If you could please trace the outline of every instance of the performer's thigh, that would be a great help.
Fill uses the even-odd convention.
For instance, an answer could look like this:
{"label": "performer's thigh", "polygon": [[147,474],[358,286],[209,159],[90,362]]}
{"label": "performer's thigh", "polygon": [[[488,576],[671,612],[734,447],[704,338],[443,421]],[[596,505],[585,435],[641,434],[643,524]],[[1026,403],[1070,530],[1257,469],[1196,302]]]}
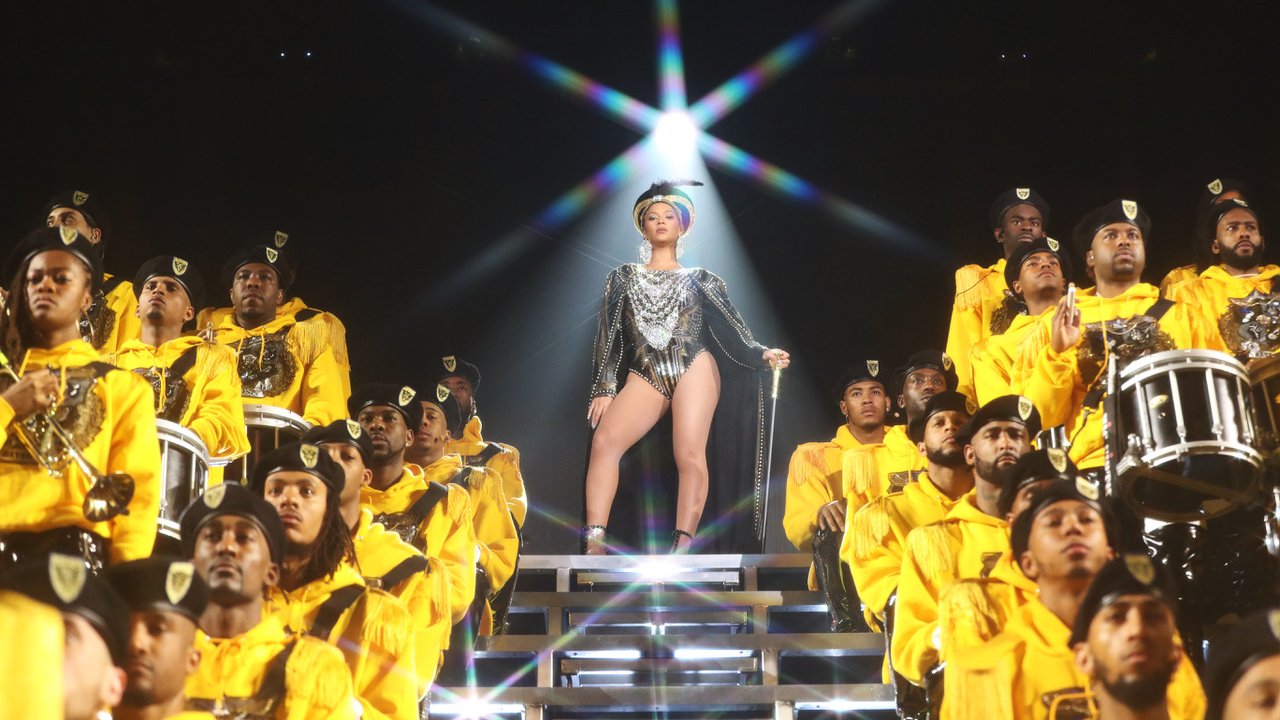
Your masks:
{"label": "performer's thigh", "polygon": [[605,412],[593,437],[593,447],[622,454],[637,442],[651,429],[668,409],[670,402],[660,392],[637,375],[629,378]]}
{"label": "performer's thigh", "polygon": [[683,451],[698,454],[704,457],[711,424],[720,393],[720,377],[714,357],[709,352],[703,352],[697,357],[682,376],[676,388],[672,402],[673,438],[677,461]]}

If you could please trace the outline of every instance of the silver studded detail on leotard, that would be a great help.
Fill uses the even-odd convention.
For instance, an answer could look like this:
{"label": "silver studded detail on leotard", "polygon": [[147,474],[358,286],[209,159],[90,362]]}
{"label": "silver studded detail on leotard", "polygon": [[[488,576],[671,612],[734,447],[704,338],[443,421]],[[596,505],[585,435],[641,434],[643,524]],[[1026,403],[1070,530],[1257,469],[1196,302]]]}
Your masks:
{"label": "silver studded detail on leotard", "polygon": [[664,350],[669,345],[691,287],[691,274],[680,270],[658,271],[637,267],[628,284],[627,290],[637,327],[649,346],[656,350]]}

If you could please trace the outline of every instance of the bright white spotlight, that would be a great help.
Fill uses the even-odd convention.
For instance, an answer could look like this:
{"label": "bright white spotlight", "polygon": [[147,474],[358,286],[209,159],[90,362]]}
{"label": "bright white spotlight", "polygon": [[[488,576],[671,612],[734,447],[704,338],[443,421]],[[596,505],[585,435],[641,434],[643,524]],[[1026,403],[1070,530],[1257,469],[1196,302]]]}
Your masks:
{"label": "bright white spotlight", "polygon": [[670,160],[685,160],[695,153],[698,129],[688,112],[674,111],[663,113],[659,118],[654,128],[653,138],[657,151]]}

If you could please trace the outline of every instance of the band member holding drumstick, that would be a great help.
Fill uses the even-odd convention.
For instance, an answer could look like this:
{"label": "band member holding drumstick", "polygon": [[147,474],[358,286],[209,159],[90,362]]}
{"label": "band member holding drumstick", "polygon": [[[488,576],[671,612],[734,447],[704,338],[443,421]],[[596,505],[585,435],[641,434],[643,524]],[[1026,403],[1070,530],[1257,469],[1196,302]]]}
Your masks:
{"label": "band member holding drumstick", "polygon": [[[280,307],[285,303],[285,292],[295,279],[294,267],[284,249],[272,243],[254,245],[236,254],[224,267],[223,278],[233,307],[201,313],[198,320],[203,336],[236,350],[243,400],[247,404],[261,404],[283,408],[300,416],[310,425],[323,425],[345,416],[345,401],[349,384],[349,373],[335,354],[333,326],[322,312],[308,310],[292,315],[279,314]],[[209,329],[215,311],[221,319]]]}
{"label": "band member holding drumstick", "polygon": [[132,286],[139,295],[138,315],[142,320],[141,337],[124,343],[118,352],[103,358],[121,368],[133,371],[148,381],[154,391],[157,418],[180,424],[196,433],[213,458],[233,458],[249,452],[235,353],[229,347],[207,342],[196,336],[182,334],[184,326],[191,322],[197,309],[204,303],[204,287],[200,274],[183,257],[159,256],[146,261],[137,272]]}
{"label": "band member holding drumstick", "polygon": [[[350,395],[350,368],[345,327],[339,318],[331,313],[308,307],[300,297],[287,297],[287,292],[290,288],[286,286],[279,305],[275,309],[275,318],[292,317],[299,323],[314,321],[311,329],[323,335],[317,346],[329,348],[339,368],[343,398]],[[203,331],[210,326],[219,327],[227,316],[237,312],[236,307],[204,308],[197,317],[197,328]],[[290,234],[277,230],[256,237],[247,244],[251,246],[259,245],[283,252],[290,241]]]}
{"label": "band member holding drumstick", "polygon": [[1157,287],[1141,282],[1151,224],[1148,215],[1134,200],[1116,200],[1089,212],[1076,226],[1072,236],[1078,251],[1085,257],[1087,271],[1096,279],[1096,287],[1076,292],[1070,287],[1052,315],[1045,316],[1018,352],[1011,377],[1014,390],[1032,398],[1049,428],[1065,422],[1072,460],[1083,470],[1101,467],[1105,460],[1101,405],[1105,389],[1107,360],[1114,355],[1120,366],[1148,354],[1178,348],[1225,349],[1217,333],[1188,305],[1160,298]]}
{"label": "band member holding drumstick", "polygon": [[1280,265],[1264,264],[1266,246],[1256,209],[1242,199],[1231,199],[1212,205],[1199,237],[1218,261],[1194,278],[1173,285],[1166,294],[1170,299],[1187,304],[1203,315],[1206,323],[1219,331],[1223,344],[1241,362],[1268,357],[1280,348],[1280,334],[1276,329],[1280,319],[1280,311],[1275,302]]}
{"label": "band member holding drumstick", "polygon": [[285,529],[286,544],[279,585],[269,592],[266,612],[282,619],[287,626],[325,640],[341,649],[353,676],[355,693],[367,717],[417,719],[417,691],[413,618],[403,604],[392,595],[368,586],[357,568],[351,534],[342,517],[340,495],[346,482],[344,472],[319,446],[311,443],[290,443],[265,453],[254,468],[252,485],[276,510]]}
{"label": "band member holding drumstick", "polygon": [[152,392],[143,378],[98,361],[99,354],[80,335],[79,324],[101,282],[101,258],[92,245],[71,227],[43,228],[25,237],[11,256],[4,273],[10,279],[9,298],[0,325],[0,346],[4,368],[23,377],[18,383],[4,378],[0,407],[0,565],[57,551],[82,557],[96,570],[108,563],[149,556],[155,541],[160,500],[158,469],[160,462]]}
{"label": "band member holding drumstick", "polygon": [[[95,292],[92,305],[79,321],[81,337],[102,353],[112,353],[126,341],[138,337],[139,328],[135,290],[125,278],[104,273],[101,285]],[[105,257],[105,248],[110,235],[110,223],[105,207],[97,195],[78,190],[57,194],[44,207],[44,222],[50,227],[69,227],[89,241],[100,258]]]}
{"label": "band member holding drumstick", "polygon": [[373,454],[372,440],[357,422],[345,419],[307,431],[303,441],[319,444],[344,471],[345,483],[340,495],[342,518],[352,533],[357,565],[368,583],[397,597],[412,614],[415,624],[415,660],[418,677],[418,693],[421,698],[429,691],[447,647],[452,620],[450,612],[448,574],[438,558],[428,558],[393,532],[373,520],[372,512],[360,504],[361,489],[372,481],[372,473],[366,466]]}

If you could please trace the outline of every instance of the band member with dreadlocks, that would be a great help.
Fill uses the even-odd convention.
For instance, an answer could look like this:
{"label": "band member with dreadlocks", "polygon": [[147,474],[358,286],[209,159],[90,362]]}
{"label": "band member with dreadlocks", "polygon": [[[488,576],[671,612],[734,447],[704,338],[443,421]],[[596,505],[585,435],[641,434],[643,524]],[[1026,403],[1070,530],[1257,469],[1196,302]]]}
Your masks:
{"label": "band member with dreadlocks", "polygon": [[298,441],[265,453],[254,468],[252,484],[276,510],[285,529],[286,547],[279,585],[270,592],[267,612],[281,617],[290,628],[301,629],[338,647],[345,655],[365,717],[416,719],[418,715],[414,626],[410,612],[393,595],[368,587],[356,566],[352,536],[341,514],[341,493],[346,482],[343,470],[317,445]]}
{"label": "band member with dreadlocks", "polygon": [[235,353],[225,346],[207,342],[196,336],[182,333],[204,301],[204,286],[198,271],[185,259],[173,256],[159,256],[144,263],[135,276],[132,286],[139,295],[138,315],[143,321],[140,337],[125,342],[116,353],[103,358],[118,367],[137,373],[149,382],[154,392],[157,418],[180,424],[196,434],[214,458],[233,458],[249,452]]}
{"label": "band member with dreadlocks", "polygon": [[[759,482],[763,423],[755,423],[756,452],[750,455],[754,466],[751,474],[718,467],[714,487],[710,482],[707,449],[719,400],[736,400],[729,388],[730,376],[774,366],[782,368],[790,363],[789,353],[757,344],[729,296],[723,280],[706,270],[680,266],[684,242],[695,221],[693,199],[676,185],[701,185],[695,182],[654,184],[633,203],[632,224],[642,236],[640,263],[622,265],[611,272],[605,281],[594,351],[594,370],[587,419],[594,432],[586,480],[584,543],[587,554],[606,553],[606,529],[619,479],[619,463],[624,453],[651,429],[666,412],[672,412],[674,449],[679,478],[672,551],[688,552],[709,499],[714,513],[728,513],[728,530],[721,544],[744,546],[754,541],[743,514],[732,511],[746,493],[739,478],[752,477],[757,481],[755,523],[760,524]],[[758,376],[753,410],[733,414],[732,421],[741,422],[764,405]]]}
{"label": "band member with dreadlocks", "polygon": [[[101,353],[112,353],[125,342],[138,336],[139,326],[136,295],[130,284],[125,278],[104,273],[100,287],[95,290],[92,304],[79,320],[80,336]],[[105,207],[98,196],[78,190],[58,194],[47,202],[44,211],[44,220],[48,227],[65,227],[75,230],[91,244],[100,259],[104,257],[106,245],[111,233],[111,226]]]}
{"label": "band member with dreadlocks", "polygon": [[[6,276],[10,278],[9,299],[0,324],[0,346],[5,356],[4,365],[23,378],[17,383],[6,377],[0,400],[0,540],[0,571],[7,563],[56,551],[83,557],[95,571],[107,563],[149,556],[155,541],[160,498],[158,472],[160,461],[152,392],[143,378],[98,361],[99,354],[80,335],[78,324],[101,284],[101,258],[91,244],[72,228],[62,227],[36,230],[21,242],[7,263]],[[62,428],[75,447],[67,446],[58,429]],[[101,476],[86,475],[88,465]]]}
{"label": "band member with dreadlocks", "polygon": [[286,291],[295,279],[294,265],[278,241],[254,245],[236,254],[224,267],[223,280],[229,291],[232,307],[202,312],[197,322],[206,338],[231,347],[236,352],[244,402],[284,408],[300,416],[311,425],[323,425],[345,416],[345,402],[349,389],[349,372],[335,354],[339,349],[334,342],[334,326],[325,313],[309,310],[288,314],[281,313]]}
{"label": "band member with dreadlocks", "polygon": [[950,389],[959,391],[976,401],[971,383],[970,355],[973,347],[985,338],[1005,331],[1017,313],[1017,301],[1010,295],[1005,273],[1006,261],[1020,244],[1043,238],[1049,221],[1050,206],[1041,195],[1031,188],[1012,188],[999,195],[992,204],[989,214],[989,226],[1002,251],[1001,259],[986,268],[972,263],[956,270],[956,291],[945,352],[954,362],[961,386]]}

